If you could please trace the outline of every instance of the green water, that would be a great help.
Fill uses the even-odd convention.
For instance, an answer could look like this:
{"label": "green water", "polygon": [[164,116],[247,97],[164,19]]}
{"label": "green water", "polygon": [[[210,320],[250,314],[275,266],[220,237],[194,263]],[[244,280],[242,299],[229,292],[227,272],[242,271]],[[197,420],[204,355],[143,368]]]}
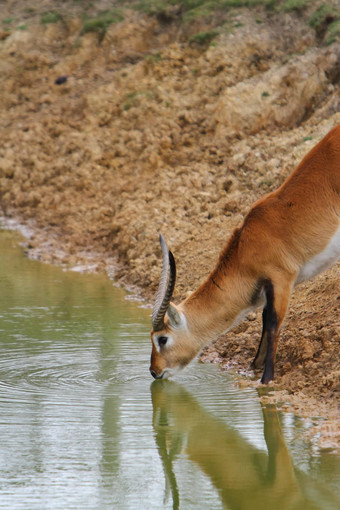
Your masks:
{"label": "green water", "polygon": [[303,432],[313,424],[287,414],[279,414],[274,407],[261,408],[255,390],[237,388],[232,377],[212,366],[194,364],[172,381],[152,381],[148,371],[150,351],[149,328],[149,311],[126,299],[107,277],[96,275],[85,275],[29,260],[25,257],[15,234],[0,231],[0,344],[0,509],[21,510],[173,509],[323,509],[340,509],[340,456],[318,450],[316,439],[306,440]]}

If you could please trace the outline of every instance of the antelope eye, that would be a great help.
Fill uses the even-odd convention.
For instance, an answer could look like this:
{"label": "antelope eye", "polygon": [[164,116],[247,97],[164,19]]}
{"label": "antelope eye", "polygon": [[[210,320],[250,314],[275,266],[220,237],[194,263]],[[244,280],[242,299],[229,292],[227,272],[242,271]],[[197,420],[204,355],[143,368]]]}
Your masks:
{"label": "antelope eye", "polygon": [[168,338],[165,336],[161,336],[158,338],[158,342],[160,346],[164,346],[167,342]]}

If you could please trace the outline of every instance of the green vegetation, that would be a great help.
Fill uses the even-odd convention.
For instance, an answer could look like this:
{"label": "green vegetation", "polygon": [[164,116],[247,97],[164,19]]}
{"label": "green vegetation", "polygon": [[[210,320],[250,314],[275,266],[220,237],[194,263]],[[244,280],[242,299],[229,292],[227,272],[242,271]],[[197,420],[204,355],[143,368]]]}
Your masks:
{"label": "green vegetation", "polygon": [[9,17],[9,18],[4,19],[2,23],[6,25],[7,25],[11,24],[14,20],[14,18],[13,17]]}
{"label": "green vegetation", "polygon": [[54,10],[52,10],[41,14],[40,20],[41,24],[45,25],[47,24],[56,23],[60,20],[62,19],[61,14]]}
{"label": "green vegetation", "polygon": [[[250,8],[262,6],[269,10],[274,10],[288,12],[296,11],[301,12],[310,7],[311,2],[308,0],[139,0],[132,3],[133,8],[149,15],[165,15],[168,20],[177,16],[181,17],[183,21],[190,21],[202,17],[208,17],[219,11],[227,11],[233,8],[241,8],[243,7]],[[323,13],[323,9],[331,10],[336,8],[326,4],[316,11],[316,23],[319,15]]]}
{"label": "green vegetation", "polygon": [[108,28],[111,24],[120,22],[124,19],[123,15],[119,9],[113,9],[99,12],[96,17],[90,18],[86,15],[84,18],[83,24],[82,33],[96,32],[103,36],[104,36]]}
{"label": "green vegetation", "polygon": [[[326,44],[330,44],[340,39],[340,4],[335,0],[230,0],[117,0],[109,9],[98,12],[95,1],[85,0],[62,0],[63,3],[71,3],[78,4],[78,16],[82,10],[83,22],[79,36],[91,32],[97,33],[100,39],[104,37],[111,24],[123,21],[125,8],[132,8],[148,15],[157,16],[161,23],[190,23],[202,18],[211,23],[208,31],[203,31],[191,36],[189,43],[202,46],[215,45],[213,41],[218,34],[218,27],[225,31],[227,26],[231,31],[243,25],[241,20],[236,19],[232,22],[239,9],[246,8],[250,9],[256,8],[254,18],[257,23],[262,23],[261,14],[263,8],[277,12],[295,12],[302,16],[315,31],[318,39]],[[27,14],[37,14],[42,25],[56,23],[63,19],[63,10],[49,10],[38,14],[37,8],[27,7],[22,10],[26,15],[25,19],[19,24],[21,20],[16,17],[7,17],[0,22],[6,30],[13,29],[15,21],[19,30],[25,30]],[[150,61],[158,59],[150,55]]]}
{"label": "green vegetation", "polygon": [[[297,12],[301,14],[308,9],[312,8],[310,0],[140,0],[134,2],[132,6],[137,10],[150,15],[163,16],[166,20],[171,21],[171,19],[180,18],[184,22],[189,22],[198,18],[210,17],[219,13],[225,13],[230,9],[243,7],[250,8],[261,6],[269,10],[275,10],[278,12]],[[340,7],[336,4],[313,2],[317,7],[310,17],[309,22],[310,26],[314,28],[317,34],[320,39],[325,39],[326,44],[329,44],[340,38]],[[190,41],[200,45],[208,44],[216,35],[216,34],[209,40],[210,37],[208,32],[202,33],[193,36]],[[221,16],[221,23],[223,23],[223,16]]]}
{"label": "green vegetation", "polygon": [[200,32],[190,37],[189,42],[195,44],[203,46],[210,44],[214,38],[215,38],[219,35],[219,31],[216,29],[212,29],[212,30],[205,32]]}
{"label": "green vegetation", "polygon": [[150,15],[157,14],[161,12],[166,10],[167,4],[167,3],[171,5],[172,4],[171,0],[170,2],[166,2],[162,0],[142,0],[137,3],[134,6],[135,9],[142,12]]}
{"label": "green vegetation", "polygon": [[276,3],[279,3],[275,0],[224,0],[219,3],[221,3],[223,7],[253,7],[261,5],[265,7],[270,9],[274,7]]}
{"label": "green vegetation", "polygon": [[322,25],[328,22],[332,19],[333,20],[337,13],[334,7],[328,4],[321,4],[314,12],[309,19],[309,23],[311,27],[315,28],[316,30]]}
{"label": "green vegetation", "polygon": [[331,44],[336,41],[340,39],[340,15],[336,20],[329,25],[328,32],[328,36],[326,39],[326,44]]}
{"label": "green vegetation", "polygon": [[281,3],[276,0],[168,0],[140,0],[133,5],[135,9],[148,14],[153,15],[168,11],[172,7],[178,6],[184,14],[183,16],[184,20],[189,20],[194,18],[207,16],[219,9],[224,10],[228,8],[245,7],[253,7],[261,4],[267,8],[272,8],[277,3]]}
{"label": "green vegetation", "polygon": [[325,40],[326,44],[330,44],[340,38],[340,6],[335,7],[335,6],[324,3],[319,6],[314,12],[309,19],[310,26],[314,28],[318,36],[322,39],[327,33],[327,36]]}
{"label": "green vegetation", "polygon": [[183,17],[184,21],[189,21],[193,19],[208,17],[216,10],[216,2],[212,1],[206,1],[200,3],[202,4],[187,10],[186,11]]}
{"label": "green vegetation", "polygon": [[287,11],[285,12],[296,11],[302,11],[308,7],[308,0],[287,0],[281,5],[282,10]]}

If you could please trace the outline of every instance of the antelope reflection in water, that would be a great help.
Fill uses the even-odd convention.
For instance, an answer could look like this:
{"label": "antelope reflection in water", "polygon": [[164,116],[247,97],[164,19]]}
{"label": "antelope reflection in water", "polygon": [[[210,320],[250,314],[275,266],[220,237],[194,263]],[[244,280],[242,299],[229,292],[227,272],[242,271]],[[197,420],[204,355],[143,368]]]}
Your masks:
{"label": "antelope reflection in water", "polygon": [[248,443],[238,432],[207,412],[186,389],[171,380],[154,381],[151,387],[153,410],[153,423],[156,443],[163,466],[166,483],[166,499],[171,492],[174,510],[180,508],[180,496],[174,466],[175,459],[184,451],[188,459],[199,467],[209,478],[218,491],[224,507],[229,509],[260,510],[277,508],[281,510],[320,509],[334,510],[340,508],[340,499],[306,475],[294,469],[290,456],[282,436],[276,408],[272,406],[262,407],[264,423],[264,435],[268,453],[261,450]]}

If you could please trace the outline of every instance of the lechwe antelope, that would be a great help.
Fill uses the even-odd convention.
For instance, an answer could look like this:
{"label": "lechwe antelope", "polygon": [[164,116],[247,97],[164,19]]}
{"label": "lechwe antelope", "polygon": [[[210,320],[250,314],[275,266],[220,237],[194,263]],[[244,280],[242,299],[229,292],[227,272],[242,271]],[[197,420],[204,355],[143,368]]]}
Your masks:
{"label": "lechwe antelope", "polygon": [[153,377],[158,379],[171,374],[174,370],[185,366],[209,343],[234,325],[251,310],[263,306],[263,328],[260,343],[252,365],[255,369],[264,367],[261,383],[267,384],[274,379],[274,362],[280,328],[284,319],[293,287],[297,284],[313,277],[336,262],[340,256],[340,124],[329,132],[304,158],[292,175],[276,190],[255,203],[245,218],[241,227],[235,230],[221,254],[215,268],[201,286],[178,306],[170,302],[175,284],[176,271],[175,260],[161,235],[160,239],[163,257],[162,273],[152,316],[152,350],[150,371]]}

